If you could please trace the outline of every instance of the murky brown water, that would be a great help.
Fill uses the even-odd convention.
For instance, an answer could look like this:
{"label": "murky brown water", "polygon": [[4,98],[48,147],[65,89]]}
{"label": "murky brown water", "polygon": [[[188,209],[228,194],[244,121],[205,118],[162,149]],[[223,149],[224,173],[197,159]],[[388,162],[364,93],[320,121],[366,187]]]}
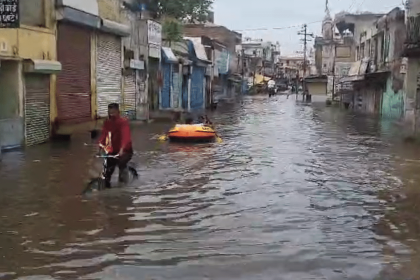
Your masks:
{"label": "murky brown water", "polygon": [[166,125],[139,127],[133,131],[137,153],[135,158],[141,178],[130,187],[111,190],[85,198],[78,196],[93,164],[94,147],[83,145],[88,140],[78,137],[68,145],[60,144],[44,145],[21,152],[6,153],[0,165],[0,279],[30,279],[90,279],[286,279],[420,279],[420,222],[420,149],[391,140],[399,132],[387,123],[350,115],[333,108],[318,108],[296,104],[294,98],[278,97],[270,99],[260,97],[244,100],[242,105],[222,109],[214,118],[225,143],[193,146],[171,145],[159,146],[149,139]]}

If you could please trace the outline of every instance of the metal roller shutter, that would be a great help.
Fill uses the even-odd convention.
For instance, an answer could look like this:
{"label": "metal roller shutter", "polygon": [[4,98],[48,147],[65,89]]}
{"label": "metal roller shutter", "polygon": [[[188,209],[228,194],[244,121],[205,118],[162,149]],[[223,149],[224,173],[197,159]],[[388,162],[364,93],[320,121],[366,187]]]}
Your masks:
{"label": "metal roller shutter", "polygon": [[131,74],[124,75],[124,107],[125,113],[130,119],[134,119],[136,115],[136,76],[135,72]]}
{"label": "metal roller shutter", "polygon": [[98,117],[104,117],[108,116],[107,109],[108,104],[113,103],[121,104],[121,81],[122,77],[121,70],[121,38],[108,34],[99,34],[97,42],[97,99]]}
{"label": "metal roller shutter", "polygon": [[91,120],[91,89],[90,85],[91,77],[91,34],[89,30],[79,27],[64,23],[58,25],[57,45],[58,59],[62,64],[62,70],[57,76],[57,98],[58,118],[61,123],[79,123]]}
{"label": "metal roller shutter", "polygon": [[203,67],[194,66],[193,69],[191,87],[191,93],[190,108],[193,109],[200,109],[204,108],[204,85],[203,83],[205,79],[205,68]]}
{"label": "metal roller shutter", "polygon": [[182,77],[181,75],[182,83],[182,87],[181,96],[182,94],[181,101],[181,107],[184,109],[188,109],[189,99],[189,95],[190,87],[189,89],[190,78],[186,78],[188,77],[184,75]]}
{"label": "metal roller shutter", "polygon": [[162,65],[163,79],[163,84],[161,90],[161,96],[162,100],[161,101],[161,105],[163,109],[167,109],[171,107],[171,94],[170,96],[171,90],[171,67],[172,65],[167,63],[163,63]]}
{"label": "metal roller shutter", "polygon": [[50,134],[50,95],[49,91],[50,87],[50,75],[34,74],[27,74],[25,77],[25,126],[26,144],[29,146],[46,142],[49,138]]}

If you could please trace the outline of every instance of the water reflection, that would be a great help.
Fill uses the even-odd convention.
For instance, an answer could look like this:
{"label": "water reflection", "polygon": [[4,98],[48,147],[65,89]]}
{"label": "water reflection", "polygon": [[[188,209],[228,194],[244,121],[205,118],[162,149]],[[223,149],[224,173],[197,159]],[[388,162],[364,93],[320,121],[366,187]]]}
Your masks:
{"label": "water reflection", "polygon": [[418,148],[389,140],[395,131],[386,128],[377,120],[331,108],[303,104],[291,98],[279,96],[270,99],[265,97],[246,98],[239,104],[222,107],[210,117],[219,125],[218,130],[224,140],[223,144],[184,145],[176,144],[158,144],[149,138],[168,130],[169,123],[134,127],[133,135],[136,152],[134,159],[140,174],[140,180],[125,189],[115,189],[86,197],[79,196],[94,164],[94,147],[83,145],[91,141],[80,136],[68,145],[45,145],[22,152],[7,153],[0,165],[2,195],[0,199],[0,255],[0,279],[12,279],[22,276],[37,275],[41,279],[122,279],[280,279],[326,279],[393,279],[418,278],[419,223],[417,218],[419,193],[416,187],[420,179],[417,171],[419,167]]}

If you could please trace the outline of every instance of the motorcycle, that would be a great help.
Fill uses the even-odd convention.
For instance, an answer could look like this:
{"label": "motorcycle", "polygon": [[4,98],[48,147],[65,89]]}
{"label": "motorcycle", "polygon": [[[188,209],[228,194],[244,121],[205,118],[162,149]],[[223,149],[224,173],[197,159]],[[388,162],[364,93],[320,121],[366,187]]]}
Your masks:
{"label": "motorcycle", "polygon": [[269,97],[274,96],[277,92],[277,88],[275,87],[269,87],[268,90]]}

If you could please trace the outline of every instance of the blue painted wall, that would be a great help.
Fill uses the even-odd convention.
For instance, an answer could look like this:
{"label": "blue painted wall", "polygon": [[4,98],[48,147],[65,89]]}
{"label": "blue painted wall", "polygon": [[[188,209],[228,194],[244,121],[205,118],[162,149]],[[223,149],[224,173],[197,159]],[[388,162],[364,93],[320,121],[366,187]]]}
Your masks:
{"label": "blue painted wall", "polygon": [[163,84],[162,86],[161,93],[161,99],[162,97],[161,105],[163,109],[167,109],[171,107],[171,69],[172,65],[167,63],[162,63]]}
{"label": "blue painted wall", "polygon": [[179,72],[179,65],[174,63],[173,68],[172,75],[171,94],[173,102],[172,107],[173,108],[180,108],[182,103],[181,97],[182,95],[182,76]]}

